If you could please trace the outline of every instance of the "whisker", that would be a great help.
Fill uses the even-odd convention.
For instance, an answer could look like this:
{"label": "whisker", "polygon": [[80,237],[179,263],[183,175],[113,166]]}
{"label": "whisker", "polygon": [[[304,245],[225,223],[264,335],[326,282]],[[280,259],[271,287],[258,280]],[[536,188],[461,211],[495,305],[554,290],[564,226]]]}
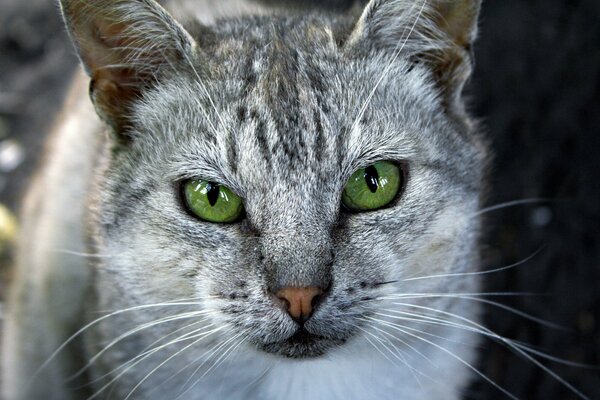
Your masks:
{"label": "whisker", "polygon": [[[376,313],[375,315],[391,318],[398,320],[427,324],[431,324],[461,329],[476,333],[484,334],[484,332],[480,330],[463,324],[459,324],[455,322],[424,315],[400,311],[396,311],[397,313],[410,316],[410,317],[393,316],[383,313]],[[425,335],[463,345],[467,345],[467,343],[449,339],[442,336],[433,334],[430,332],[423,331],[413,328],[402,326],[406,329],[412,329]],[[394,323],[390,321],[385,321],[391,324]],[[394,310],[386,310],[390,312]]]}
{"label": "whisker", "polygon": [[566,331],[569,329],[554,323],[535,316],[504,304],[487,299],[471,297],[472,296],[450,296],[459,299],[464,299],[486,304],[502,309],[531,321],[535,322],[541,325],[554,329]]}
{"label": "whisker", "polygon": [[[217,343],[213,348],[191,363],[174,374],[175,376],[182,372],[182,371],[186,369],[202,358],[206,357],[194,371],[182,386],[184,388],[186,387],[202,367],[220,350],[226,346],[230,343],[233,342],[245,332],[243,331],[233,336],[221,343]],[[197,383],[195,382],[189,387],[177,396],[177,399],[193,387]],[[199,379],[200,379],[205,375],[201,375]]]}
{"label": "whisker", "polygon": [[522,205],[535,204],[553,202],[557,201],[557,199],[543,198],[528,198],[524,199],[509,201],[486,207],[479,210],[475,213],[470,216],[471,218],[479,216],[483,214],[511,207]]}
{"label": "whisker", "polygon": [[549,368],[542,364],[541,362],[530,355],[520,346],[516,345],[510,340],[494,332],[480,324],[465,317],[446,311],[439,310],[429,307],[406,303],[394,303],[397,305],[402,305],[430,311],[453,317],[473,325],[488,334],[486,336],[499,340],[520,355],[537,366],[582,399],[589,400],[589,398]]}
{"label": "whisker", "polygon": [[[587,369],[592,370],[600,370],[599,366],[576,362],[556,357],[535,349],[528,345],[525,345],[517,343],[515,344],[520,347],[525,351],[532,353],[540,357],[559,364],[565,365],[571,367]],[[511,339],[511,341],[515,341]]]}
{"label": "whisker", "polygon": [[[516,315],[550,328],[566,331],[567,329],[554,323],[535,316],[501,303],[487,299],[469,295],[455,294],[447,293],[449,294],[439,294],[428,296],[418,296],[414,297],[408,296],[397,297],[394,299],[402,299],[425,298],[431,297],[432,298],[447,298],[467,300],[490,305],[504,310]],[[382,299],[392,299],[392,297],[382,297]]]}
{"label": "whisker", "polygon": [[441,292],[443,293],[435,292],[423,292],[421,293],[405,293],[387,294],[384,296],[379,297],[379,299],[412,299],[432,297],[466,296],[476,297],[480,296],[493,297],[516,297],[521,296],[525,297],[530,296],[547,296],[550,294],[543,293],[521,292],[459,292],[453,293]]}
{"label": "whisker", "polygon": [[[189,365],[181,369],[177,372],[158,385],[156,386],[159,387],[161,386],[172,379],[184,370],[188,368],[192,363],[189,364]],[[209,325],[211,326],[215,325],[213,324]]]}
{"label": "whisker", "polygon": [[[451,339],[429,332],[419,330],[418,332],[434,338],[450,342],[456,344],[464,345],[466,346],[470,344],[459,341]],[[378,315],[386,317],[393,318],[399,320],[411,321],[412,322],[427,323],[428,321],[424,319],[410,318],[404,317],[392,316],[382,313],[374,313],[374,315]],[[386,322],[391,323],[390,320]],[[391,311],[390,309],[386,311]],[[375,317],[370,317],[373,318]]]}
{"label": "whisker", "polygon": [[[416,380],[419,387],[423,388],[422,384],[420,380],[415,373],[416,372],[424,375],[423,373],[410,365],[406,360],[401,350],[392,345],[394,350],[389,349],[382,341],[378,336],[358,326],[357,327],[358,329],[371,336],[376,340],[389,352],[402,362],[403,365],[409,370],[411,374]],[[392,360],[367,337],[365,338],[368,342],[372,346],[385,358],[390,362],[395,365],[397,364]],[[389,342],[389,339],[385,338],[385,340]]]}
{"label": "whisker", "polygon": [[[71,379],[73,379],[79,376],[83,373],[106,352],[117,344],[128,337],[133,335],[146,329],[170,322],[192,318],[208,313],[205,309],[204,311],[198,311],[185,313],[172,316],[166,317],[140,325],[120,335],[114,339],[107,345],[97,353],[87,362],[85,366],[77,372],[75,374]],[[195,324],[206,321],[205,320],[195,322],[197,323]]]}
{"label": "whisker", "polygon": [[[435,368],[439,367],[435,364],[434,364],[432,360],[423,354],[423,353],[407,342],[406,341],[392,335],[391,333],[384,330],[380,328],[373,326],[372,327],[372,328],[378,331],[383,333],[385,335],[390,336],[401,343],[402,344],[406,346],[420,356],[425,360],[432,366]],[[367,321],[364,319],[359,319],[365,321]],[[389,342],[389,339],[385,339],[388,340]]]}
{"label": "whisker", "polygon": [[108,255],[89,253],[81,252],[65,249],[52,249],[54,250],[49,250],[52,252],[62,254],[72,255],[81,257],[92,258],[111,258],[114,256],[112,255]]}
{"label": "whisker", "polygon": [[[247,328],[234,338],[231,343],[218,359],[214,362],[212,366],[206,371],[184,392],[179,395],[176,399],[192,389],[201,381],[201,379],[217,368],[229,359],[229,358],[240,346],[244,344],[248,335],[246,334],[250,331]],[[196,370],[190,378],[191,379],[196,372]],[[238,340],[241,336],[243,338]],[[247,335],[244,338],[243,335]]]}
{"label": "whisker", "polygon": [[41,372],[69,345],[79,336],[88,329],[101,322],[107,319],[124,313],[146,309],[159,307],[183,305],[196,305],[199,303],[194,303],[170,302],[165,303],[159,303],[135,306],[111,312],[88,323],[78,330],[63,342],[38,368],[31,377],[28,384],[31,387]]}
{"label": "whisker", "polygon": [[[150,356],[171,345],[187,340],[195,340],[193,342],[177,352],[155,369],[156,370],[167,362],[192,346],[198,343],[215,332],[222,330],[222,326],[207,332],[203,332],[198,334],[192,334],[195,332],[191,332],[183,336],[192,335],[187,337],[182,337],[160,346],[154,349],[147,351],[146,354],[141,354],[135,357],[137,360],[103,386],[86,400],[92,400],[98,396],[111,385],[132,368]],[[196,332],[206,328],[201,328],[194,331]]]}
{"label": "whisker", "polygon": [[[360,325],[355,325],[355,327],[363,332],[368,335],[372,337],[379,343],[392,355],[405,366],[408,368],[412,368],[407,362],[405,355],[405,353],[396,346],[391,343],[391,341],[385,337],[380,337],[374,333],[370,332],[366,329],[359,326]],[[389,358],[389,356],[380,350],[369,338],[365,338],[377,351],[389,361],[394,364],[396,362]],[[383,340],[387,341],[391,347],[391,348],[386,345]]]}
{"label": "whisker", "polygon": [[[392,309],[385,309],[384,311],[417,317],[415,318],[398,317],[385,314],[383,316],[391,317],[395,319],[405,320],[413,322],[429,323],[462,329],[481,334],[495,340],[499,336],[500,336],[487,328],[482,326],[483,330],[478,328],[456,323],[456,322],[444,319]],[[548,360],[561,364],[574,367],[590,369],[599,369],[599,367],[595,366],[562,359],[537,350],[527,343],[503,337],[503,339],[508,341],[512,344],[519,347],[523,350],[537,355]]]}
{"label": "whisker", "polygon": [[547,247],[544,245],[534,252],[534,253],[522,260],[507,266],[502,267],[489,270],[470,272],[460,273],[456,273],[440,274],[424,276],[408,278],[401,280],[404,282],[436,278],[458,277],[471,276],[476,276],[490,274],[504,271],[515,268],[524,264],[531,260]]}
{"label": "whisker", "polygon": [[141,380],[134,386],[126,396],[123,400],[128,400],[139,387],[157,371],[165,365],[174,358],[191,347],[195,345],[207,336],[204,336],[199,339],[186,346],[172,355],[166,359],[153,369]]}
{"label": "whisker", "polygon": [[187,325],[186,325],[168,334],[163,336],[147,346],[136,356],[135,356],[103,375],[96,378],[88,383],[84,387],[94,383],[99,382],[123,368],[127,367],[129,364],[133,363],[141,358],[145,358],[146,355],[154,354],[154,350],[160,350],[165,347],[182,341],[188,340],[190,335],[194,335],[200,331],[213,327],[215,324],[209,324],[189,332],[166,344],[161,347],[157,346],[160,342],[176,334],[181,331],[201,323],[205,323],[207,319],[203,319]]}
{"label": "whisker", "polygon": [[471,364],[455,354],[455,353],[433,342],[418,335],[412,333],[405,329],[389,323],[385,321],[378,320],[380,324],[388,325],[391,328],[422,341],[435,347],[449,355],[473,371],[495,387],[510,398],[514,400],[520,400],[509,392]]}
{"label": "whisker", "polygon": [[161,306],[177,306],[198,305],[202,305],[202,302],[192,300],[199,300],[214,299],[216,296],[203,296],[199,297],[182,298],[173,300],[159,303],[153,303],[135,306],[119,310],[98,310],[94,313],[111,313],[135,311],[135,310],[156,307]]}
{"label": "whisker", "polygon": [[[242,345],[245,341],[248,335],[249,330],[245,330],[235,339],[243,338],[236,343],[233,341],[233,345],[223,352],[223,355],[218,358],[215,362],[208,370],[204,372],[201,378],[208,375],[211,372],[217,368],[227,360],[233,352]],[[243,337],[245,334],[246,338]]]}

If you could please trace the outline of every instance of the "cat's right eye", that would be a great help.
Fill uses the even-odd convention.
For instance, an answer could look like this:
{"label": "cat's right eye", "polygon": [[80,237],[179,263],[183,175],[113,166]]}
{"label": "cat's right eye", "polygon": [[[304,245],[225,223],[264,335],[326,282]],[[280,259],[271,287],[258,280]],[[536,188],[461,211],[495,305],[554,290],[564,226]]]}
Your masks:
{"label": "cat's right eye", "polygon": [[182,197],[186,207],[191,214],[205,221],[217,223],[227,223],[234,222],[242,217],[244,210],[242,199],[227,187],[217,183],[201,180],[191,179],[182,183]]}
{"label": "cat's right eye", "polygon": [[342,203],[348,210],[356,212],[380,209],[390,204],[399,194],[404,184],[404,174],[401,167],[392,162],[386,161],[381,161],[374,164],[356,171],[350,178],[342,194]]}

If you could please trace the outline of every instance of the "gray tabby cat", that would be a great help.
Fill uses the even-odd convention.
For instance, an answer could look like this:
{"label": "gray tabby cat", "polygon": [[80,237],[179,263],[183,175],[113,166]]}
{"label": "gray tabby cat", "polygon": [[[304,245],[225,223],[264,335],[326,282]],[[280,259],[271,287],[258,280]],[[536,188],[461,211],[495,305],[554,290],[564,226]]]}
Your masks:
{"label": "gray tabby cat", "polygon": [[471,47],[476,35],[479,0],[375,0],[345,8],[335,3],[240,2],[236,0],[192,1],[166,4],[172,15],[152,0],[61,0],[63,14],[91,83],[89,92],[96,113],[87,99],[87,78],[78,77],[50,145],[47,161],[32,185],[23,213],[23,233],[5,335],[4,399],[113,399],[457,399],[473,374],[480,308],[467,295],[478,291],[478,240],[486,147],[464,109],[461,91],[472,69]]}

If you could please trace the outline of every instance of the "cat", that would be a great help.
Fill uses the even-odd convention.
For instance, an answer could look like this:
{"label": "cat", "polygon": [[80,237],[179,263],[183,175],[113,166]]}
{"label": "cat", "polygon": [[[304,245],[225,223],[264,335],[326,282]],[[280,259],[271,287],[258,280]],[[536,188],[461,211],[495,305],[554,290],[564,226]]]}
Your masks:
{"label": "cat", "polygon": [[87,398],[150,399],[459,399],[475,371],[476,346],[485,329],[479,325],[481,305],[468,295],[480,292],[478,243],[489,150],[476,122],[467,113],[461,91],[471,72],[480,0],[373,0],[361,2],[187,1],[166,3],[164,8],[152,0],[61,0],[62,13],[86,73],[77,77],[49,145],[47,160],[32,183],[24,207],[17,273],[10,300],[4,340],[3,379],[5,399],[83,399]]}

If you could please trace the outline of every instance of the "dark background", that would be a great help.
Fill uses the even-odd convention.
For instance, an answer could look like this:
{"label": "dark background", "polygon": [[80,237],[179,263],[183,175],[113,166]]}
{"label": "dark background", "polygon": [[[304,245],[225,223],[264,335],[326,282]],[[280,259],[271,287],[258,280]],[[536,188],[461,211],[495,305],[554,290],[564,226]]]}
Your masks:
{"label": "dark background", "polygon": [[[564,359],[599,366],[600,348],[600,195],[600,0],[487,0],[484,4],[476,53],[477,69],[468,91],[473,114],[481,118],[495,154],[491,175],[490,205],[515,200],[541,198],[550,200],[512,207],[487,214],[488,231],[483,241],[484,269],[507,265],[530,255],[544,245],[542,252],[520,267],[486,276],[486,290],[492,292],[530,292],[538,295],[495,298],[512,307],[564,326],[567,330],[551,329],[496,308],[488,307],[484,324],[501,335],[529,343],[538,349]],[[15,210],[21,192],[36,164],[53,116],[58,111],[76,61],[59,18],[56,5],[48,0],[0,0],[0,202]],[[499,345],[486,341],[478,367],[493,380],[522,399],[564,400],[577,398],[548,374]],[[557,373],[593,399],[600,399],[600,375],[597,369],[584,369],[546,362]],[[503,395],[483,380],[478,380],[469,388],[466,399],[501,399]]]}

